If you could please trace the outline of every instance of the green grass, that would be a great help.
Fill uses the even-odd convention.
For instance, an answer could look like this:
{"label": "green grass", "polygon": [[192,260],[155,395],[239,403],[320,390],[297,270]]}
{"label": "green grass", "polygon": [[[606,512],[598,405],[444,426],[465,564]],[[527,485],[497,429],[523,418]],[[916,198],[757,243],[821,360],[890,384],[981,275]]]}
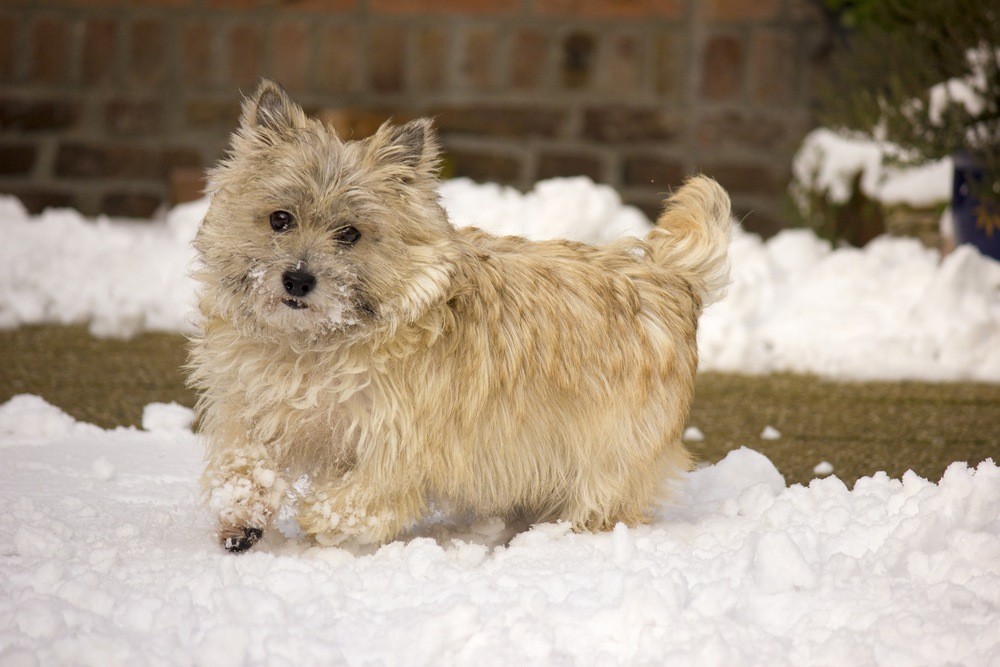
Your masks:
{"label": "green grass", "polygon": [[[966,461],[974,465],[988,457],[1000,462],[1000,385],[969,383],[842,383],[795,375],[749,376],[707,373],[698,377],[696,399],[689,422],[705,432],[705,442],[688,444],[700,461],[718,462],[730,450],[744,445],[766,453],[790,483],[809,483],[814,465],[824,460],[834,464],[835,474],[851,486],[858,477],[884,470],[896,478],[909,469],[936,481],[951,461]],[[183,384],[184,338],[168,334],[145,334],[128,341],[94,339],[81,327],[44,326],[0,331],[0,403],[19,393],[37,394],[79,419],[107,427],[140,424],[143,405],[156,401],[193,405],[194,395]],[[780,440],[764,441],[758,436],[767,424],[782,432]]]}

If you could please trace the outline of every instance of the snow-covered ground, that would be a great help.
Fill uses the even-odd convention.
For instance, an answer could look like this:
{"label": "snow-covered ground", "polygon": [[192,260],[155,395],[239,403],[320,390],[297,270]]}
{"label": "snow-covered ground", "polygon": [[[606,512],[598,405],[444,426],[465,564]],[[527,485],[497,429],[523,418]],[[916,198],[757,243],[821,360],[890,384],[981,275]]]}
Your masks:
{"label": "snow-covered ground", "polygon": [[542,524],[515,535],[498,520],[426,524],[415,537],[366,554],[311,546],[296,538],[290,520],[247,554],[231,556],[214,543],[210,518],[198,502],[199,446],[190,429],[191,413],[180,406],[154,404],[145,411],[142,429],[105,430],[76,421],[37,397],[18,396],[0,409],[0,665],[415,665],[966,665],[996,665],[1000,643],[1000,469],[988,460],[974,469],[954,463],[937,485],[909,473],[898,481],[881,474],[860,480],[851,491],[835,476],[789,487],[766,457],[749,449],[734,451],[722,462],[693,472],[653,525],[595,535],[570,533],[564,525]]}
{"label": "snow-covered ground", "polygon": [[[699,335],[702,369],[757,373],[780,371],[810,372],[836,378],[859,379],[1000,380],[1000,265],[963,246],[943,259],[914,240],[882,238],[862,249],[834,248],[807,230],[788,230],[767,241],[738,230],[732,242],[733,283],[726,298],[706,311]],[[127,224],[105,220],[87,220],[70,210],[52,210],[32,218],[15,199],[0,197],[0,327],[42,322],[87,322],[95,335],[126,336],[145,330],[186,330],[195,285],[185,276],[193,256],[190,244],[207,204],[203,201],[176,207],[161,220]],[[543,181],[527,194],[495,185],[478,185],[461,178],[441,185],[442,198],[456,224],[480,226],[495,232],[523,234],[533,238],[567,237],[597,243],[628,233],[644,235],[650,224],[638,210],[623,205],[614,190],[582,178]]]}
{"label": "snow-covered ground", "polygon": [[[420,527],[411,538],[366,553],[310,546],[296,532],[291,498],[275,529],[247,555],[228,555],[213,541],[212,520],[197,498],[201,451],[187,408],[156,403],[145,410],[142,429],[105,430],[76,421],[36,396],[19,396],[0,406],[0,667],[19,665],[554,665],[626,664],[631,665],[993,665],[1000,654],[1000,470],[990,460],[973,469],[955,462],[937,484],[909,474],[897,481],[878,473],[848,489],[821,460],[810,486],[788,486],[767,457],[746,448],[689,475],[652,525],[596,535],[573,534],[564,525],[508,526],[498,519],[439,518]],[[699,341],[703,368],[750,372],[809,371],[840,378],[1000,379],[1000,265],[964,247],[944,259],[908,240],[881,239],[863,249],[833,249],[807,231],[786,231],[768,242],[737,230],[732,250],[734,282],[727,297],[704,315]],[[195,287],[185,274],[192,259],[190,242],[207,205],[201,201],[171,210],[163,220],[129,223],[85,219],[65,209],[32,217],[12,198],[0,198],[0,327],[43,322],[86,322],[97,335],[126,336],[145,330],[185,331]],[[593,242],[648,231],[648,221],[609,189],[580,178],[541,182],[529,193],[459,180],[442,184],[443,200],[456,222],[539,238],[563,236]],[[703,440],[711,424],[690,426],[684,437]],[[766,425],[760,438],[782,437]]]}

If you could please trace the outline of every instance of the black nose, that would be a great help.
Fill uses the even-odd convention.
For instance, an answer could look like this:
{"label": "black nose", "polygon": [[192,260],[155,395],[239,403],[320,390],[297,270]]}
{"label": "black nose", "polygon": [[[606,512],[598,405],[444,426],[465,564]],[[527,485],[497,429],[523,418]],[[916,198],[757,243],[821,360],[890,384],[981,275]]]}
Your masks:
{"label": "black nose", "polygon": [[306,271],[298,269],[284,272],[282,276],[282,283],[287,293],[294,297],[301,297],[305,296],[314,289],[316,283],[316,279],[314,275]]}

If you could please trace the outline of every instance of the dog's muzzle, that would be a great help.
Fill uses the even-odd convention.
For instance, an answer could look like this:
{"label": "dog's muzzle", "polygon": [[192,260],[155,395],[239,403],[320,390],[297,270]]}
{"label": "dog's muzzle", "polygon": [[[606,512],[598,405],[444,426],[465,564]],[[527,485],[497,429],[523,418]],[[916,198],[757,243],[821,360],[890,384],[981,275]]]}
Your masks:
{"label": "dog's muzzle", "polygon": [[296,310],[309,308],[303,300],[299,299],[308,295],[315,288],[316,282],[315,276],[311,273],[297,267],[296,269],[285,271],[282,276],[282,284],[286,292],[291,298],[281,299],[286,306]]}

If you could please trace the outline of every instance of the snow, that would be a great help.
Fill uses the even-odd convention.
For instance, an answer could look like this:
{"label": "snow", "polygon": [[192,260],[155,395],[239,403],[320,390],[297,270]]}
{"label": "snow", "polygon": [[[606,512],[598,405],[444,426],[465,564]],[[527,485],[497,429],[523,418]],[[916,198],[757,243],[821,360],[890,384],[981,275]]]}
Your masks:
{"label": "snow", "polygon": [[804,190],[824,196],[831,203],[844,205],[852,196],[855,179],[860,176],[859,185],[863,194],[869,198],[887,205],[907,205],[914,208],[934,207],[950,201],[951,195],[953,163],[950,157],[931,161],[915,166],[900,166],[885,162],[887,158],[902,156],[903,151],[893,144],[839,133],[827,128],[817,128],[807,135],[797,153],[792,166],[794,180],[792,191],[803,207]]}
{"label": "snow", "polygon": [[818,476],[828,476],[834,472],[834,468],[832,464],[826,461],[822,461],[813,468],[813,473]]}
{"label": "snow", "polygon": [[689,442],[699,442],[704,441],[705,437],[704,433],[696,426],[689,426],[684,431],[682,435],[682,440]]}
{"label": "snow", "polygon": [[[733,280],[727,297],[705,311],[699,332],[701,369],[749,373],[804,372],[842,379],[1000,380],[1000,264],[965,246],[944,258],[911,239],[881,238],[862,249],[834,248],[808,230],[787,230],[768,240],[736,229],[732,244]],[[186,274],[194,258],[190,243],[208,206],[205,200],[176,207],[159,220],[129,223],[87,219],[70,210],[52,210],[30,217],[16,199],[0,196],[0,328],[45,322],[87,323],[95,335],[127,337],[146,330],[189,331],[195,286]],[[624,234],[645,235],[650,224],[637,209],[623,205],[614,190],[582,178],[546,180],[524,195],[511,188],[456,179],[441,184],[442,199],[456,224],[481,226],[497,233],[521,233],[535,239],[565,237],[599,244]],[[912,191],[933,189],[910,185]]]}
{"label": "snow", "polygon": [[[989,118],[987,111],[987,99],[990,93],[991,84],[989,77],[991,73],[995,73],[1000,65],[1000,50],[989,44],[983,43],[976,48],[970,49],[965,54],[968,67],[967,73],[960,77],[955,77],[934,86],[928,91],[927,118],[932,126],[944,126],[946,111],[958,109],[965,114],[969,119],[965,140],[970,149],[991,145],[995,141],[996,125]],[[923,101],[916,101],[915,114],[924,110]]]}
{"label": "snow", "polygon": [[767,424],[760,434],[760,438],[764,440],[779,440],[782,436],[781,432],[772,426]]}
{"label": "snow", "polygon": [[229,555],[214,543],[211,520],[198,498],[201,446],[176,407],[152,406],[150,428],[104,430],[76,421],[37,397],[18,396],[0,407],[0,665],[25,665],[634,664],[779,665],[819,664],[991,665],[1000,649],[1000,469],[990,460],[973,469],[955,462],[937,484],[908,473],[898,480],[879,473],[848,489],[836,476],[789,487],[765,455],[745,448],[688,475],[673,504],[662,508],[652,525],[594,535],[573,533],[563,524],[540,524],[518,533],[498,519],[428,522],[414,537],[365,553],[314,546],[273,530],[247,555]]}
{"label": "snow", "polygon": [[141,425],[144,430],[168,433],[184,432],[191,429],[194,420],[194,416],[191,410],[174,402],[169,403],[152,403],[145,406],[141,419]]}

